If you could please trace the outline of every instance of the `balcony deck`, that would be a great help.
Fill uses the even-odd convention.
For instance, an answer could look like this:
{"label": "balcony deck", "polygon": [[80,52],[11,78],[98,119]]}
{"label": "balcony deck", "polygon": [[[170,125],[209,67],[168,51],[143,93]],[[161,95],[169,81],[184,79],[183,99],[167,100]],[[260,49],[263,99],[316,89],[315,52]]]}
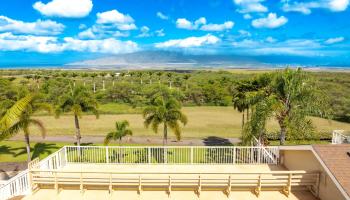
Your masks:
{"label": "balcony deck", "polygon": [[7,199],[13,197],[17,199],[55,199],[100,199],[143,199],[147,200],[162,199],[261,199],[271,200],[275,199],[314,200],[318,192],[319,172],[297,171],[290,171],[278,164],[279,156],[279,147],[145,147],[79,147],[69,146],[63,148],[41,161],[37,158],[28,164],[28,169],[10,180],[1,190],[0,199]]}
{"label": "balcony deck", "polygon": [[[294,190],[288,197],[280,191],[264,191],[257,197],[253,191],[248,190],[242,191],[234,189],[228,197],[222,190],[208,191],[202,191],[199,197],[193,190],[183,191],[172,191],[170,195],[165,191],[161,191],[152,189],[145,189],[139,193],[135,190],[131,189],[129,190],[114,188],[110,194],[107,187],[101,187],[100,189],[92,188],[85,188],[82,193],[78,187],[70,187],[60,188],[58,192],[52,187],[42,187],[31,194],[19,199],[28,200],[46,200],[48,196],[58,199],[88,199],[95,200],[97,196],[101,199],[117,199],[121,197],[128,200],[139,199],[148,200],[184,199],[207,199],[226,200],[230,199],[251,200],[257,199],[266,200],[282,200],[286,199],[295,200],[317,200],[310,191],[302,190]],[[97,171],[106,173],[113,172],[132,174],[145,173],[150,173],[149,177],[157,173],[157,177],[168,177],[168,174],[175,173],[183,173],[187,177],[195,176],[191,173],[206,173],[208,178],[208,173],[223,173],[227,174],[234,173],[265,173],[281,171],[287,170],[281,165],[258,164],[230,165],[212,165],[208,164],[204,165],[173,165],[167,164],[159,165],[137,164],[91,164],[93,163],[81,164],[68,164],[58,171],[65,172],[86,172]],[[69,176],[78,176],[78,173],[73,173]],[[99,176],[97,173],[89,177],[95,177]],[[148,176],[144,174],[143,176]]]}

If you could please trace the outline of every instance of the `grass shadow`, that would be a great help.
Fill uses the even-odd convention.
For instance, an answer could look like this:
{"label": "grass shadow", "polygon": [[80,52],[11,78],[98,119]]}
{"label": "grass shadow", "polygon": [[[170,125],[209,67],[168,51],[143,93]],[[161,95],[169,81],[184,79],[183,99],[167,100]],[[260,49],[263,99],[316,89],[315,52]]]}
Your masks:
{"label": "grass shadow", "polygon": [[2,145],[1,147],[0,145],[0,155],[5,154],[11,155],[15,156],[16,153],[14,152],[16,149],[9,147],[11,146],[6,145]]}
{"label": "grass shadow", "polygon": [[233,146],[233,143],[229,140],[225,138],[214,136],[210,136],[208,137],[207,137],[203,139],[203,144],[204,142],[205,146]]}
{"label": "grass shadow", "polygon": [[[60,148],[53,143],[37,143],[34,145],[35,146],[30,148],[31,152],[31,159],[34,159],[38,157],[43,154],[47,154],[48,155],[52,153],[58,149]],[[18,153],[14,154],[14,157],[20,156],[24,154],[27,154],[26,147],[22,147],[20,148],[16,148],[13,150],[20,150]]]}

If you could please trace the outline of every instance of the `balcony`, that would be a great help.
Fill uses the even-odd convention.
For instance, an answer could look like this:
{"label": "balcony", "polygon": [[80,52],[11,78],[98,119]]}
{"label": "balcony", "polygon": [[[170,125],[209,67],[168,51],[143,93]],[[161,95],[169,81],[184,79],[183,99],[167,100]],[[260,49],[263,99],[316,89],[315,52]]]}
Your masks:
{"label": "balcony", "polygon": [[99,199],[115,197],[123,195],[123,199],[177,199],[181,198],[190,199],[198,198],[211,199],[255,199],[316,199],[318,192],[319,172],[289,171],[279,164],[279,147],[143,147],[84,147],[68,146],[63,148],[41,161],[35,159],[28,165],[28,169],[10,180],[0,189],[0,200],[21,196],[25,199],[45,199],[49,196],[56,196],[61,199],[93,199],[98,195]]}

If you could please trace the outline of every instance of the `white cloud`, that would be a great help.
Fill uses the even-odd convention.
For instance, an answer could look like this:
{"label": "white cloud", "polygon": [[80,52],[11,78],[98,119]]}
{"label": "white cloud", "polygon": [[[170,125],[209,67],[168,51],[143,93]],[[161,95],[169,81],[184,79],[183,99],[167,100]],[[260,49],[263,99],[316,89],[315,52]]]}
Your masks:
{"label": "white cloud", "polygon": [[114,9],[114,10],[104,12],[100,13],[97,13],[97,23],[102,24],[123,24],[134,23],[134,19],[130,16],[128,14],[126,15]]}
{"label": "white cloud", "polygon": [[330,38],[325,41],[325,44],[333,44],[338,43],[344,41],[345,38],[343,37],[336,37],[334,38]]}
{"label": "white cloud", "polygon": [[232,29],[234,25],[234,22],[230,21],[228,21],[222,24],[206,24],[201,27],[200,30],[207,31],[221,31],[225,30]]}
{"label": "white cloud", "polygon": [[140,34],[136,37],[150,37],[151,35],[149,31],[150,31],[149,27],[145,26],[142,26],[140,30],[141,30],[141,34]]}
{"label": "white cloud", "polygon": [[245,37],[251,37],[251,33],[248,31],[244,30],[240,30],[238,31],[240,34],[240,36]]}
{"label": "white cloud", "polygon": [[164,20],[168,20],[169,18],[169,17],[161,12],[157,12],[156,15],[157,17]]}
{"label": "white cloud", "polygon": [[282,26],[288,22],[288,19],[285,17],[284,16],[278,17],[277,16],[275,13],[269,13],[267,17],[266,18],[262,18],[256,19],[252,21],[252,26],[256,28],[271,28],[271,29],[280,27],[281,26]]}
{"label": "white cloud", "polygon": [[249,14],[244,14],[243,17],[245,19],[251,19],[253,17]]}
{"label": "white cloud", "polygon": [[184,18],[181,18],[177,19],[176,23],[176,27],[182,29],[186,29],[190,30],[195,28],[194,27],[193,23],[188,20]]}
{"label": "white cloud", "polygon": [[90,0],[53,0],[45,4],[40,1],[36,2],[33,6],[33,8],[40,12],[43,15],[51,17],[55,17],[76,18],[81,18],[86,16],[91,12],[93,5],[92,1]]}
{"label": "white cloud", "polygon": [[195,24],[195,28],[198,28],[198,26],[203,25],[205,25],[207,22],[205,17],[200,17],[200,18],[196,20],[194,24]]}
{"label": "white cloud", "polygon": [[193,30],[197,30],[197,29],[205,31],[222,31],[230,29],[234,26],[234,22],[230,21],[227,21],[222,24],[215,24],[211,23],[207,24],[207,21],[205,17],[201,17],[194,21],[195,22],[190,21],[185,18],[178,18],[176,22],[176,27],[182,29]]}
{"label": "white cloud", "polygon": [[188,20],[185,18],[178,18],[176,22],[176,27],[181,29],[185,29],[192,30],[198,29],[199,26],[204,25],[207,23],[206,19],[205,17],[201,17],[199,18],[194,22],[192,22]]}
{"label": "white cloud", "polygon": [[79,28],[80,30],[85,29],[88,27],[84,24],[80,24],[78,28]]}
{"label": "white cloud", "polygon": [[125,37],[129,36],[129,33],[124,31],[122,32],[112,26],[105,26],[96,24],[89,28],[83,31],[78,34],[78,37],[82,39],[103,39],[113,37]]}
{"label": "white cloud", "polygon": [[320,40],[300,39],[291,39],[280,42],[273,38],[263,40],[256,40],[246,39],[239,41],[233,42],[232,45],[235,49],[235,50],[241,52],[239,53],[244,53],[254,55],[288,55],[309,56],[313,56],[322,54],[321,48],[325,47],[321,45]]}
{"label": "white cloud", "polygon": [[310,8],[315,8],[315,6],[317,6],[315,2],[305,3],[295,2],[292,4],[286,3],[282,5],[282,10],[286,12],[298,12],[302,13],[306,15],[310,14],[311,12]]}
{"label": "white cloud", "polygon": [[345,11],[347,8],[349,4],[349,0],[329,0],[328,5],[329,3],[329,7],[331,11],[338,12]]}
{"label": "white cloud", "polygon": [[101,12],[103,13],[97,13],[97,18],[96,23],[99,24],[108,24],[115,25],[118,29],[123,30],[133,30],[137,29],[136,25],[134,24],[134,20],[130,15],[121,13],[119,11],[115,10],[110,10],[112,11]]}
{"label": "white cloud", "polygon": [[88,39],[93,39],[97,37],[92,28],[89,28],[79,33],[78,36],[79,38]]}
{"label": "white cloud", "polygon": [[273,43],[277,42],[277,39],[274,38],[270,36],[266,38],[266,40],[265,38],[266,42]]}
{"label": "white cloud", "polygon": [[268,8],[261,4],[266,0],[234,0],[234,3],[240,8],[237,11],[241,13],[261,12],[267,12],[268,10]]}
{"label": "white cloud", "polygon": [[215,44],[221,40],[215,36],[211,35],[212,34],[207,34],[207,35],[200,37],[190,37],[182,39],[177,39],[169,40],[164,42],[158,43],[154,46],[157,48],[182,48],[195,47],[199,47],[205,45],[210,45]]}
{"label": "white cloud", "polygon": [[131,41],[122,41],[111,38],[107,39],[99,40],[82,40],[69,37],[64,38],[63,41],[59,41],[57,37],[51,36],[16,35],[14,35],[11,33],[2,33],[0,36],[0,51],[25,51],[45,53],[50,53],[66,51],[93,52],[91,53],[107,53],[111,54],[128,53],[133,52],[138,50],[138,46],[135,42]]}
{"label": "white cloud", "polygon": [[63,47],[61,45],[57,44],[57,38],[53,36],[40,36],[26,35],[22,35],[18,36],[8,32],[9,33],[4,33],[0,34],[0,50],[3,51],[20,51],[20,50],[36,52],[45,53],[54,52],[58,52],[63,50]]}
{"label": "white cloud", "polygon": [[44,35],[57,35],[61,33],[64,29],[66,27],[62,24],[55,22],[56,21],[47,20],[41,21],[43,20],[38,20],[34,22],[25,22],[17,20],[12,19],[5,16],[0,16],[0,32],[10,32],[22,34]]}
{"label": "white cloud", "polygon": [[66,50],[83,52],[102,53],[114,54],[127,53],[133,52],[138,50],[138,46],[135,42],[129,41],[122,41],[111,38],[100,40],[83,40],[75,39],[70,37],[66,37],[63,44]]}
{"label": "white cloud", "polygon": [[297,1],[294,1],[290,2],[286,0],[282,0],[283,3],[282,10],[286,12],[299,12],[307,15],[311,13],[313,8],[314,9],[320,8],[329,10],[333,12],[338,12],[345,11],[349,5],[349,0],[323,0],[305,1],[301,2]]}
{"label": "white cloud", "polygon": [[156,36],[161,37],[165,36],[164,29],[159,29],[161,30],[156,30],[155,32]]}

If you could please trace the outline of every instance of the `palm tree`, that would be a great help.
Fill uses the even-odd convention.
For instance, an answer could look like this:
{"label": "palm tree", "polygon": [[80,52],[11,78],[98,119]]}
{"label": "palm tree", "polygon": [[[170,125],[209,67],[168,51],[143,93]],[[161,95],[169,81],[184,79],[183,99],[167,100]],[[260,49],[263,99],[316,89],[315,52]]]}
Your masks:
{"label": "palm tree", "polygon": [[319,115],[327,116],[328,108],[328,102],[324,95],[318,92],[320,91],[311,81],[309,76],[300,69],[295,70],[288,68],[272,74],[272,78],[267,78],[268,82],[267,87],[261,87],[259,91],[249,94],[254,98],[254,103],[251,121],[247,130],[249,134],[256,135],[261,135],[263,129],[265,129],[266,122],[271,118],[275,118],[279,125],[280,129],[280,144],[284,146],[287,134],[293,135],[302,134],[309,134],[313,132],[314,128],[311,121],[308,117],[308,115]]}
{"label": "palm tree", "polygon": [[96,86],[95,79],[97,76],[97,74],[96,73],[92,73],[90,76],[92,77],[93,81],[93,90],[95,94],[96,92]]}
{"label": "palm tree", "polygon": [[185,89],[188,90],[188,80],[190,79],[191,75],[189,74],[185,74],[183,77],[183,78],[185,82]]}
{"label": "palm tree", "polygon": [[163,145],[167,144],[168,132],[168,127],[172,129],[178,141],[181,139],[181,129],[179,121],[184,125],[188,124],[187,123],[187,118],[184,113],[181,112],[181,105],[174,97],[170,97],[158,96],[152,103],[152,105],[145,108],[143,112],[143,118],[145,119],[144,123],[147,129],[151,125],[154,132],[157,133],[159,125],[163,123]]}
{"label": "palm tree", "polygon": [[111,74],[112,80],[112,86],[116,85],[115,84],[115,79],[116,75],[113,71]]}
{"label": "palm tree", "polygon": [[46,132],[45,127],[41,121],[33,118],[33,115],[38,112],[43,110],[51,113],[52,109],[51,105],[39,101],[40,99],[38,95],[30,94],[16,102],[5,114],[2,118],[0,124],[2,125],[0,126],[1,134],[0,139],[8,138],[22,131],[23,131],[26,145],[27,157],[27,161],[29,162],[31,161],[30,148],[30,133],[29,126],[37,126],[40,130],[44,139]]}
{"label": "palm tree", "polygon": [[89,90],[84,87],[80,86],[77,87],[73,89],[71,93],[68,94],[63,96],[62,97],[58,106],[56,109],[56,117],[59,117],[62,112],[72,112],[74,116],[74,120],[75,124],[76,132],[77,145],[80,146],[81,137],[80,130],[79,118],[81,118],[83,113],[86,112],[92,112],[96,117],[97,118],[99,117],[98,108],[98,104],[95,98],[89,91]]}
{"label": "palm tree", "polygon": [[121,142],[122,138],[128,135],[132,136],[131,135],[133,134],[131,129],[128,129],[129,123],[128,121],[124,120],[123,121],[119,121],[115,122],[115,124],[116,130],[107,134],[105,138],[104,143],[105,145],[109,144],[111,140],[119,140],[119,144]]}
{"label": "palm tree", "polygon": [[168,74],[167,72],[167,74],[169,85],[170,90],[172,87],[172,78],[173,74],[169,72]]}

